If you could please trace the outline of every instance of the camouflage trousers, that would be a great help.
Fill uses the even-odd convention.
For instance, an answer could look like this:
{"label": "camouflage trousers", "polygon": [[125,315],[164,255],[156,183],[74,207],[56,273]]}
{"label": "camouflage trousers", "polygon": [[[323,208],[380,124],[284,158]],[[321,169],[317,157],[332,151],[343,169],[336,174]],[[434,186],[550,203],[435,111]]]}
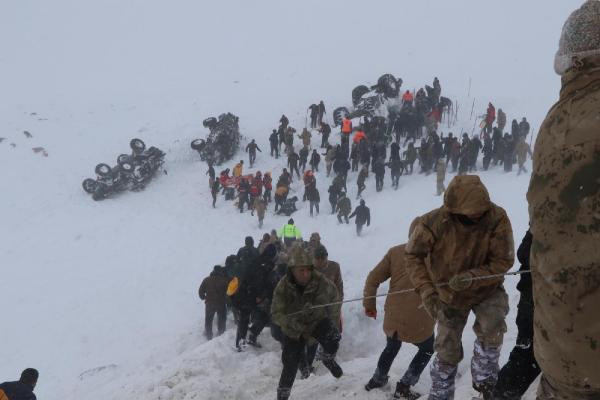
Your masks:
{"label": "camouflage trousers", "polygon": [[600,400],[600,391],[594,391],[584,390],[580,388],[575,388],[566,386],[559,383],[546,376],[543,375],[540,381],[537,393],[536,400]]}
{"label": "camouflage trousers", "polygon": [[437,333],[435,343],[436,356],[431,368],[432,387],[429,400],[440,400],[453,399],[454,389],[454,381],[458,364],[463,359],[462,334],[470,312],[473,311],[476,317],[473,329],[477,337],[471,362],[471,372],[474,386],[494,384],[497,380],[499,368],[499,357],[504,334],[507,330],[505,319],[509,309],[508,302],[508,297],[502,287],[501,287],[485,300],[469,309],[455,309],[443,303],[440,304],[437,317]]}
{"label": "camouflage trousers", "polygon": [[445,192],[444,180],[437,179],[437,195],[439,196],[444,192]]}

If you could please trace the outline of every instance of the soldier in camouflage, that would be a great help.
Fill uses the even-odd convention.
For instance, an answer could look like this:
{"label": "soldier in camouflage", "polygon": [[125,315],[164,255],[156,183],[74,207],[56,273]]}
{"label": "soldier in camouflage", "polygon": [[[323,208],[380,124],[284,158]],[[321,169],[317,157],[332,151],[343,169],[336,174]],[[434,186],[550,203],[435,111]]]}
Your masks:
{"label": "soldier in camouflage", "polygon": [[316,308],[311,307],[332,303],[339,301],[340,296],[337,287],[320,273],[314,270],[312,254],[309,249],[304,249],[302,245],[298,244],[293,246],[289,253],[288,272],[279,282],[274,292],[271,310],[272,320],[276,325],[280,327],[283,334],[282,343],[282,359],[283,367],[277,391],[277,400],[285,400],[289,398],[298,368],[302,358],[302,354],[307,344],[317,342],[323,347],[322,362],[335,378],[341,378],[343,371],[335,360],[341,336],[337,326],[340,316],[339,304]]}
{"label": "soldier in camouflage", "polygon": [[431,369],[432,386],[428,400],[448,400],[454,398],[454,383],[458,365],[463,357],[462,334],[471,310],[475,315],[474,329],[476,338],[471,365],[473,387],[488,399],[497,380],[499,355],[506,327],[505,318],[508,311],[508,297],[503,288],[503,278],[473,280],[478,277],[505,273],[512,267],[514,260],[514,247],[511,224],[505,211],[490,201],[488,191],[476,175],[456,176],[449,185],[445,193],[443,206],[420,217],[406,247],[406,268],[426,310],[437,323],[437,333],[435,341],[436,356]]}

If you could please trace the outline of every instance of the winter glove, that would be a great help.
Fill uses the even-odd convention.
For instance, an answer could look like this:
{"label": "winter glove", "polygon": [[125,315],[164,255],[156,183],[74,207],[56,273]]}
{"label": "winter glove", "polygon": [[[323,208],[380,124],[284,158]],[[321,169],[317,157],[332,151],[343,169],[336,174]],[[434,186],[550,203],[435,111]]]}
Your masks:
{"label": "winter glove", "polygon": [[467,289],[471,287],[473,275],[469,272],[465,272],[456,275],[451,278],[449,282],[449,286],[453,291],[459,292]]}
{"label": "winter glove", "polygon": [[377,317],[377,310],[373,310],[365,309],[365,315],[370,318],[376,319]]}
{"label": "winter glove", "polygon": [[439,297],[437,293],[433,292],[422,299],[423,305],[425,309],[432,319],[435,320],[437,319],[437,315],[439,308],[440,302]]}

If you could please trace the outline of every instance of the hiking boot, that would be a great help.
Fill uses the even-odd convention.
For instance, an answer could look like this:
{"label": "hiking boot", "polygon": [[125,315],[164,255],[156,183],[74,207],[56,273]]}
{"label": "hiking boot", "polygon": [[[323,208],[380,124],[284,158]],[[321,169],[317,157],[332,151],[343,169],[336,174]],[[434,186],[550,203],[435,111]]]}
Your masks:
{"label": "hiking boot", "polygon": [[473,383],[473,387],[476,391],[480,393],[482,398],[485,400],[492,400],[493,398],[493,391],[495,387],[496,383],[496,381],[491,379],[489,379],[477,384]]}
{"label": "hiking boot", "polygon": [[262,345],[258,342],[256,337],[251,335],[248,340],[247,343],[247,344],[256,348],[262,348]]}
{"label": "hiking boot", "polygon": [[300,379],[302,380],[306,379],[310,377],[311,373],[314,373],[314,367],[310,366],[306,367],[304,367],[300,369]]}
{"label": "hiking boot", "polygon": [[339,379],[343,374],[343,372],[341,368],[337,362],[333,359],[325,359],[322,361],[324,365],[331,373],[334,377]]}
{"label": "hiking boot", "polygon": [[409,386],[401,382],[398,382],[393,397],[393,399],[411,400],[416,400],[420,398],[421,396],[420,394],[411,390]]}
{"label": "hiking boot", "polygon": [[381,378],[374,376],[373,376],[365,386],[365,390],[369,391],[373,389],[380,388],[384,386],[388,383],[388,376]]}
{"label": "hiking boot", "polygon": [[236,340],[236,346],[235,344],[236,349],[238,352],[242,352],[246,347],[246,340],[244,339],[240,339],[242,340]]}

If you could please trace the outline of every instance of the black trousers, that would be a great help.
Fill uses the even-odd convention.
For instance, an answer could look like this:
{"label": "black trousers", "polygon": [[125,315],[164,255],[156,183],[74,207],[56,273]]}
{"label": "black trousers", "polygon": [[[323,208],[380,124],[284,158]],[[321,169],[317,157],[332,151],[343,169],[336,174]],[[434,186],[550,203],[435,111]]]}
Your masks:
{"label": "black trousers", "polygon": [[271,152],[271,156],[273,156],[275,153],[275,158],[279,158],[279,149],[277,144],[275,143],[271,143],[271,147],[270,148]]}
{"label": "black trousers", "polygon": [[316,209],[316,213],[319,214],[319,202],[314,201],[310,201],[310,216],[313,216],[313,208]]}
{"label": "black trousers", "polygon": [[516,400],[520,399],[541,372],[534,355],[533,344],[533,301],[531,292],[522,292],[519,303],[516,321],[518,330],[517,342],[510,354],[509,359],[499,372],[498,381],[494,390],[494,400]]}
{"label": "black trousers", "polygon": [[250,336],[254,338],[258,337],[267,324],[269,323],[270,319],[268,314],[264,311],[257,307],[252,313],[251,319],[252,323],[251,327],[249,328]]}
{"label": "black trousers", "polygon": [[361,235],[364,224],[356,224],[356,230],[357,236],[360,236]]}
{"label": "black trousers", "polygon": [[[279,389],[285,389],[289,390],[293,386],[298,368],[303,357],[303,353],[306,347],[306,341],[303,339],[295,340],[283,334],[283,342],[282,358],[283,368],[279,383]],[[322,319],[310,336],[315,338],[322,347],[324,356],[329,357],[334,357],[338,349],[341,336],[336,326],[328,319]]]}
{"label": "black trousers", "polygon": [[[421,343],[415,344],[418,348],[418,352],[413,358],[408,367],[401,381],[408,386],[412,386],[417,383],[421,374],[430,360],[434,352],[434,337],[433,335]],[[402,345],[402,341],[398,340],[396,334],[392,337],[388,337],[386,346],[380,356],[377,366],[376,377],[380,379],[387,379],[390,368]]]}
{"label": "black trousers", "polygon": [[216,313],[217,315],[218,335],[223,334],[226,328],[226,322],[227,310],[225,304],[221,306],[217,306],[206,304],[205,307],[205,334],[208,340],[211,340],[213,337],[213,329],[212,331],[214,317]]}

